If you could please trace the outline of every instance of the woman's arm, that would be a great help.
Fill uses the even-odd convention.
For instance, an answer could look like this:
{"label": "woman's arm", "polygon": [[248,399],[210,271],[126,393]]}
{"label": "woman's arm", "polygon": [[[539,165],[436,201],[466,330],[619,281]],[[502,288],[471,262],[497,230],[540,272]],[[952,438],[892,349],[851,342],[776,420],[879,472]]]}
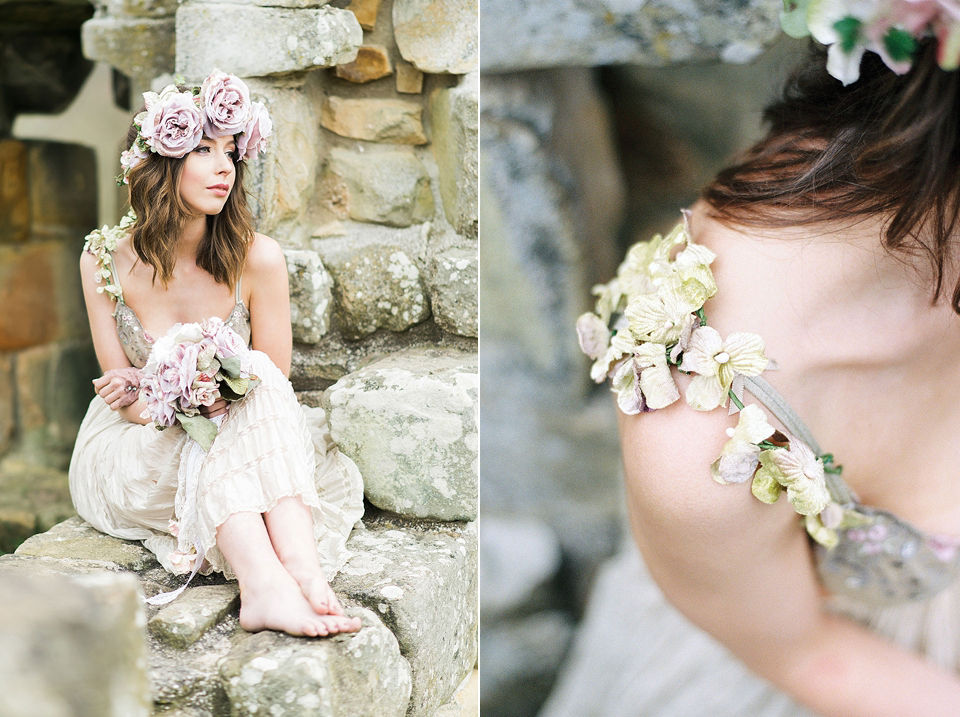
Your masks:
{"label": "woman's arm", "polygon": [[826,613],[807,538],[796,514],[784,498],[771,507],[752,497],[749,485],[719,485],[711,479],[709,468],[726,440],[725,429],[737,421],[720,410],[700,414],[679,401],[666,409],[634,416],[620,415],[629,506],[636,538],[650,570],[669,600],[686,616],[729,647],[746,665],[826,717],[945,717],[960,714],[960,679],[917,655],[894,646],[863,627]]}
{"label": "woman's arm", "polygon": [[286,261],[280,245],[272,238],[256,233],[249,251],[244,276],[244,285],[249,291],[248,306],[251,315],[252,347],[267,354],[284,375],[289,375],[292,351],[292,334],[288,280]]}

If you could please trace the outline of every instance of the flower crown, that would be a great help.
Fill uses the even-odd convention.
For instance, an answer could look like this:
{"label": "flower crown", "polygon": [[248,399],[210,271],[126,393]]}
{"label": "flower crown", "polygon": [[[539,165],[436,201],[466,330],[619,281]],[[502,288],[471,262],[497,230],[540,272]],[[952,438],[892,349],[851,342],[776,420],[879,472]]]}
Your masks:
{"label": "flower crown", "polygon": [[124,173],[118,178],[118,184],[126,183],[131,170],[152,152],[166,157],[181,158],[196,148],[203,137],[214,138],[231,135],[236,137],[238,160],[256,159],[258,153],[266,150],[267,139],[272,135],[272,122],[263,102],[251,102],[249,89],[241,79],[216,69],[199,86],[182,92],[176,84],[169,84],[160,93],[148,92],[142,94],[147,108],[133,119],[133,126],[137,128],[137,136],[129,150],[122,152],[120,161]]}
{"label": "flower crown", "polygon": [[780,18],[782,27],[789,36],[800,38],[811,35],[820,43],[829,46],[827,72],[847,86],[859,78],[860,61],[865,51],[875,52],[891,70],[898,74],[906,73],[911,67],[918,40],[932,36],[938,39],[938,63],[943,70],[955,70],[960,64],[960,0],[784,0],[784,10]]}

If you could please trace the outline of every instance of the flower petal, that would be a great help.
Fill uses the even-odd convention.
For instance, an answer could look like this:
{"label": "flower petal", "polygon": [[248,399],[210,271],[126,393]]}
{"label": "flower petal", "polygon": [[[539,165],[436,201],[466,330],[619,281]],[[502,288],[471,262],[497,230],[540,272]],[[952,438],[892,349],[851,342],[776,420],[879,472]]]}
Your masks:
{"label": "flower petal", "polygon": [[617,394],[617,400],[620,410],[627,415],[634,415],[643,411],[645,407],[643,396],[640,391],[639,382],[634,360],[632,358],[623,363],[613,376],[611,390]]}
{"label": "flower petal", "polygon": [[697,411],[708,411],[726,404],[727,390],[720,382],[716,376],[706,376],[698,375],[693,377],[685,393],[687,403]]}
{"label": "flower petal", "polygon": [[761,337],[752,333],[738,332],[729,335],[723,343],[723,350],[729,354],[729,364],[733,371],[748,376],[756,376],[763,372],[768,364],[768,360],[764,354],[765,346]]}
{"label": "flower petal", "polygon": [[681,371],[698,373],[702,375],[716,377],[719,365],[713,357],[723,349],[723,342],[718,332],[710,326],[702,326],[693,330],[688,348],[684,353],[682,362],[680,366]]}
{"label": "flower petal", "polygon": [[762,466],[755,474],[752,482],[751,491],[754,496],[762,502],[769,504],[774,504],[778,499],[782,490],[781,486],[773,473]]}
{"label": "flower petal", "polygon": [[578,340],[582,351],[594,360],[599,359],[606,351],[609,346],[611,334],[605,322],[591,312],[586,312],[578,318],[576,325]]}

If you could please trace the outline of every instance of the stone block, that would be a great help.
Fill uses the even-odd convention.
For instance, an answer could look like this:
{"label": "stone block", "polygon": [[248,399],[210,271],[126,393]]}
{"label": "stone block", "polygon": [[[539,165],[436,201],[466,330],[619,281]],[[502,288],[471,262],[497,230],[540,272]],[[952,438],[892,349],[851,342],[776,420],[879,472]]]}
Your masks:
{"label": "stone block", "polygon": [[148,83],[150,79],[159,75],[173,72],[175,64],[176,44],[177,37],[174,17],[125,17],[100,16],[90,19],[80,28],[84,55],[88,58],[105,62],[141,83]]}
{"label": "stone block", "polygon": [[146,651],[143,631],[144,615],[135,578],[129,575],[101,574],[74,577],[33,575],[2,572],[0,576],[0,631],[3,647],[0,651],[0,713],[7,717],[36,717],[40,715],[74,715],[78,717],[113,716],[146,717],[150,714],[146,675]]}
{"label": "stone block", "polygon": [[79,240],[97,223],[98,192],[97,188],[96,157],[93,148],[74,144],[44,141],[27,141],[31,212],[31,234],[34,239],[56,238],[74,240],[76,252],[71,261],[72,272],[76,274],[76,258],[82,245]]}
{"label": "stone block", "polygon": [[325,170],[325,177],[335,195],[343,197],[345,213],[352,219],[401,227],[422,222],[434,215],[434,204],[429,179],[423,165],[412,150],[394,149],[368,152],[363,154],[340,148],[332,148]]}
{"label": "stone block", "polygon": [[459,335],[478,337],[478,256],[476,249],[451,249],[435,255],[431,261],[428,282],[432,311],[436,322],[445,330]]}
{"label": "stone block", "polygon": [[362,45],[358,50],[356,59],[349,63],[337,65],[334,71],[336,76],[351,82],[360,84],[370,82],[392,74],[393,70],[387,50],[383,45]]}
{"label": "stone block", "polygon": [[291,305],[291,319],[293,330],[293,338],[296,342],[315,344],[326,334],[330,326],[330,317],[333,304],[332,295],[333,279],[324,266],[317,253],[309,250],[284,250],[289,276],[289,289]]}
{"label": "stone block", "polygon": [[[330,0],[190,0],[191,2],[200,3],[236,5],[247,5],[267,7],[294,8],[294,9],[311,8],[319,8],[330,4]],[[186,0],[180,0],[181,3]]]}
{"label": "stone block", "polygon": [[421,525],[414,529],[403,529],[403,524],[385,521],[367,524],[367,530],[353,532],[347,546],[356,553],[336,577],[334,586],[379,615],[396,636],[402,653],[411,665],[413,684],[407,716],[412,717],[433,717],[437,709],[448,702],[475,664],[477,656],[477,538],[473,526],[451,525],[437,526]]}
{"label": "stone block", "polygon": [[424,72],[462,74],[473,72],[478,69],[478,0],[394,0],[392,11],[395,38],[402,57]]}
{"label": "stone block", "polygon": [[365,30],[370,31],[374,30],[379,10],[381,4],[381,0],[352,0],[346,8],[353,12],[361,26]]}
{"label": "stone block", "polygon": [[178,649],[185,649],[192,645],[239,605],[239,589],[235,582],[223,585],[196,586],[186,591],[173,602],[162,608],[146,625],[150,633],[165,644]]}
{"label": "stone block", "polygon": [[25,540],[38,532],[46,530],[76,514],[70,496],[66,472],[47,467],[32,461],[7,456],[0,466],[0,553],[12,552]]}
{"label": "stone block", "polygon": [[395,99],[349,98],[329,96],[324,103],[321,116],[321,126],[341,136],[371,141],[413,145],[425,144],[427,139],[424,133],[421,119],[422,109],[418,103]]}
{"label": "stone block", "polygon": [[24,542],[14,553],[18,556],[48,557],[68,561],[97,562],[107,569],[141,571],[158,566],[155,556],[138,542],[125,541],[103,534],[78,517],[73,517],[55,526],[47,532],[33,536]]}
{"label": "stone block", "polygon": [[104,3],[109,16],[122,16],[156,18],[164,18],[173,16],[176,12],[179,3],[178,0],[100,0]]}
{"label": "stone block", "polygon": [[60,245],[54,242],[47,242],[40,244],[32,244],[22,247],[0,247],[0,304],[5,308],[0,314],[0,350],[20,349],[50,341],[56,338],[61,330],[58,313],[55,263]]}
{"label": "stone block", "polygon": [[260,717],[264,715],[282,715],[286,717],[403,717],[406,713],[411,690],[410,667],[402,656],[395,637],[370,610],[347,608],[348,614],[361,617],[364,625],[359,632],[317,640],[307,640],[267,631],[242,637],[222,662],[219,674],[230,703],[232,717]]}
{"label": "stone block", "polygon": [[13,367],[13,358],[11,354],[0,353],[0,456],[4,453],[9,445],[14,433],[15,425],[15,387]]}
{"label": "stone block", "polygon": [[335,443],[356,462],[364,478],[366,496],[374,505],[405,516],[451,521],[477,518],[478,465],[477,404],[478,394],[477,355],[436,349],[411,349],[388,356],[340,379],[324,393],[323,402]]}
{"label": "stone block", "polygon": [[479,78],[477,72],[464,77],[459,86],[435,90],[430,97],[430,116],[432,147],[439,171],[439,188],[446,217],[457,232],[463,235],[476,238],[478,234],[478,111]]}
{"label": "stone block", "polygon": [[330,264],[329,268],[334,278],[334,293],[341,330],[346,338],[356,340],[381,328],[399,332],[426,319],[430,314],[425,285],[417,266],[400,246],[381,245],[362,248],[348,256]]}
{"label": "stone block", "polygon": [[31,216],[30,209],[30,190],[28,178],[27,144],[21,141],[12,139],[0,140],[0,243],[19,242],[24,241],[29,237]]}
{"label": "stone block", "polygon": [[[301,71],[347,63],[355,58],[364,33],[352,12],[331,7],[294,9],[230,3],[188,4],[181,5],[176,17],[177,46],[176,69],[189,80],[201,80],[217,67],[228,67],[232,73],[242,77],[256,77],[280,73]],[[224,32],[223,23],[226,16],[230,17],[230,32]]]}
{"label": "stone block", "polygon": [[395,67],[396,77],[396,88],[399,93],[412,94],[418,94],[422,92],[424,74],[411,64],[402,60],[398,60]]}

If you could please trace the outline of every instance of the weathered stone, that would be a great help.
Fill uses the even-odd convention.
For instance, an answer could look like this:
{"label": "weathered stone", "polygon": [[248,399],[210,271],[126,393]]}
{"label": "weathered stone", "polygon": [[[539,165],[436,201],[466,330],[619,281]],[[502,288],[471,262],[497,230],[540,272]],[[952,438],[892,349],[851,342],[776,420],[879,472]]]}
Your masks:
{"label": "weathered stone", "polygon": [[352,0],[346,8],[354,13],[358,21],[363,29],[370,31],[374,30],[381,2],[381,0]]}
{"label": "weathered stone", "polygon": [[394,99],[356,99],[331,96],[324,103],[321,116],[321,126],[342,136],[363,140],[415,145],[427,143],[421,120],[422,107],[417,103]]}
{"label": "weathered stone", "polygon": [[477,657],[476,532],[473,526],[443,525],[401,529],[402,525],[385,520],[367,525],[368,530],[354,531],[347,545],[355,554],[334,580],[334,587],[379,614],[396,636],[402,653],[411,664],[413,683],[408,717],[433,717],[434,712],[449,699],[474,666]]}
{"label": "weathered stone", "polygon": [[76,258],[82,245],[79,241],[97,222],[96,159],[94,149],[76,144],[45,141],[27,141],[31,211],[31,233],[34,239],[54,238],[74,241],[77,254],[73,255],[71,262],[72,273],[76,274]]}
{"label": "weathered stone", "polygon": [[[354,15],[348,11],[331,7],[292,9],[223,3],[200,4],[190,3],[181,6],[176,15],[176,28],[178,41],[176,69],[190,80],[200,80],[217,67],[229,67],[232,73],[242,77],[258,76],[328,67],[352,61],[362,41],[362,30]],[[229,16],[231,32],[223,32],[224,16]]]}
{"label": "weathered stone", "polygon": [[411,64],[402,60],[398,60],[395,67],[396,77],[396,88],[399,93],[414,94],[418,94],[422,92],[424,74]]}
{"label": "weathered stone", "polygon": [[[401,55],[423,72],[465,74],[477,70],[478,48],[478,4],[476,0],[394,0],[392,11],[395,38]],[[488,14],[485,6],[484,15]]]}
{"label": "weathered stone", "polygon": [[97,561],[105,566],[118,569],[140,571],[156,566],[157,562],[153,554],[139,543],[121,540],[106,535],[93,528],[79,517],[73,517],[55,526],[47,532],[33,536],[24,542],[14,553],[18,556],[48,557],[67,560],[88,561]]}
{"label": "weathered stone", "polygon": [[411,150],[394,149],[369,152],[362,154],[335,147],[330,153],[326,169],[326,180],[332,187],[332,193],[341,197],[344,205],[341,209],[351,219],[397,226],[406,226],[424,221],[434,215],[434,205],[429,179],[423,165]]}
{"label": "weathered stone", "polygon": [[135,578],[129,575],[99,574],[70,578],[63,576],[33,576],[0,572],[0,631],[3,647],[0,651],[0,713],[7,717],[35,717],[39,715],[73,715],[80,717],[111,715],[148,716],[149,704],[145,671],[146,653],[143,631],[144,617]]}
{"label": "weathered stone", "polygon": [[146,17],[161,18],[175,15],[178,5],[178,0],[100,0],[105,3],[108,16],[117,16]]}
{"label": "weathered stone", "polygon": [[162,609],[146,623],[150,633],[166,644],[176,648],[183,649],[192,645],[206,632],[218,623],[239,604],[239,590],[235,582],[225,585],[197,586],[186,591],[172,603]]}
{"label": "weathered stone", "polygon": [[244,5],[250,5],[268,7],[293,8],[319,8],[330,4],[330,0],[190,0],[193,2],[199,2],[217,4]]}
{"label": "weathered stone", "polygon": [[431,262],[428,281],[432,311],[436,322],[447,331],[464,336],[478,337],[478,255],[476,249],[450,249],[434,256]]}
{"label": "weathered stone", "polygon": [[370,610],[348,608],[348,614],[361,617],[364,625],[359,632],[320,640],[303,640],[272,632],[263,632],[240,639],[220,667],[220,677],[230,701],[232,715],[236,717],[259,717],[263,715],[281,715],[289,717],[401,717],[405,715],[410,694],[410,667],[401,655],[396,638]]}
{"label": "weathered stone", "polygon": [[367,83],[392,74],[393,70],[387,50],[383,45],[362,45],[358,50],[356,59],[349,63],[337,65],[335,69],[335,75],[340,78],[355,83]]}
{"label": "weathered stone", "polygon": [[12,355],[0,353],[0,456],[7,449],[12,438],[15,426],[15,388]]}
{"label": "weathered stone", "polygon": [[473,520],[477,514],[477,355],[433,349],[412,349],[388,356],[342,378],[323,395],[333,438],[343,452],[357,463],[364,477],[366,496],[374,505],[406,516],[444,520]]}
{"label": "weathered stone", "polygon": [[284,250],[290,280],[289,287],[291,306],[291,319],[293,330],[293,338],[296,342],[315,344],[327,333],[330,325],[330,316],[333,303],[331,290],[333,286],[333,279],[327,271],[316,252],[308,250]]}
{"label": "weathered stone", "polygon": [[0,243],[25,241],[28,237],[30,229],[30,210],[26,144],[18,140],[9,139],[0,141]]}
{"label": "weathered stone", "polygon": [[135,79],[136,83],[148,83],[151,78],[174,70],[176,38],[174,17],[155,18],[139,17],[117,17],[105,16],[91,18],[82,27],[81,35],[84,55],[89,58],[105,62]]}
{"label": "weathered stone", "polygon": [[674,0],[558,0],[547,3],[524,3],[519,5],[509,0],[485,0],[483,10],[481,67],[486,72],[564,66],[589,66],[633,63],[658,66],[674,62],[720,58],[732,62],[746,62],[758,55],[780,32],[778,15],[783,5],[776,0],[747,0],[741,3],[730,3],[725,0],[708,0],[687,4]]}
{"label": "weathered stone", "polygon": [[465,236],[476,237],[478,232],[478,104],[479,82],[478,73],[470,73],[457,87],[440,89],[433,92],[430,99],[430,113],[432,148],[439,170],[439,188],[446,217],[457,232]]}
{"label": "weathered stone", "polygon": [[0,465],[0,553],[11,552],[25,540],[37,532],[44,531],[75,514],[69,492],[67,477],[65,472],[46,467],[33,461],[21,460],[8,455]]}
{"label": "weathered stone", "polygon": [[358,339],[382,327],[398,332],[424,320],[430,315],[425,286],[417,266],[401,248],[396,246],[363,247],[344,260],[330,264],[329,268],[334,278],[334,292],[342,331],[347,339]]}

